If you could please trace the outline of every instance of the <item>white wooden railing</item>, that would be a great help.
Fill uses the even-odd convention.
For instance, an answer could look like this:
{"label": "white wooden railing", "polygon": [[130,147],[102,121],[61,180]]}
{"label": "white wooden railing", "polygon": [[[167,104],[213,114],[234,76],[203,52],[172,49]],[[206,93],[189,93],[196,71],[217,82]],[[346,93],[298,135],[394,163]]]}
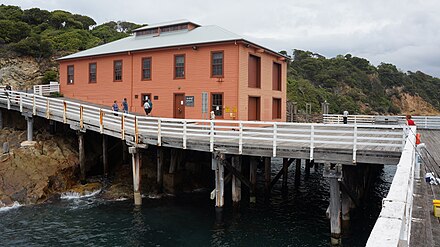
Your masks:
{"label": "white wooden railing", "polygon": [[59,93],[60,91],[59,83],[57,82],[52,82],[51,80],[50,84],[39,85],[35,85],[33,86],[33,90],[34,94],[42,96],[48,96],[52,93]]}
{"label": "white wooden railing", "polygon": [[[384,124],[388,123],[393,124],[400,124],[402,125],[406,123],[406,119],[405,116],[390,116],[368,115],[348,115],[347,118],[349,124],[353,124],[357,123],[360,124]],[[412,116],[412,118],[416,124],[418,128],[427,129],[440,129],[440,116]],[[332,114],[323,114],[323,122],[329,124],[342,124],[344,115]]]}
{"label": "white wooden railing", "polygon": [[77,126],[81,129],[88,129],[120,138],[131,142],[135,145],[142,144],[163,145],[165,137],[168,144],[171,140],[184,149],[190,148],[194,150],[197,145],[205,151],[212,151],[219,146],[225,146],[236,148],[235,154],[243,154],[245,148],[270,149],[275,158],[280,150],[285,150],[295,146],[310,152],[310,159],[314,159],[314,149],[319,148],[337,148],[353,150],[353,162],[356,161],[357,150],[373,150],[379,147],[400,152],[405,142],[405,127],[381,125],[365,125],[359,124],[351,125],[313,124],[274,122],[218,120],[180,119],[148,117],[130,114],[116,113],[108,109],[59,98],[50,98],[34,94],[12,91],[8,96],[0,95],[0,105],[6,108],[30,112],[35,115]]}
{"label": "white wooden railing", "polygon": [[412,127],[412,131],[409,132],[408,140],[405,146],[388,194],[382,201],[382,209],[378,219],[371,233],[366,246],[368,247],[387,246],[391,247],[408,246],[410,239],[413,199],[413,191],[415,172],[415,164],[416,160],[415,155],[415,127]]}

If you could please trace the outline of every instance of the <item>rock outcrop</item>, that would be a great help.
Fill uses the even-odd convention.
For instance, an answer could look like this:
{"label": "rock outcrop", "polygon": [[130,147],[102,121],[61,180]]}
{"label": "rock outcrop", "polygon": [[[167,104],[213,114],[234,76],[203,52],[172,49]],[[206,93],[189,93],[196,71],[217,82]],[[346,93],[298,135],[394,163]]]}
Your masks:
{"label": "rock outcrop", "polygon": [[72,143],[67,139],[61,136],[52,136],[44,132],[36,133],[35,139],[36,143],[32,146],[21,147],[20,143],[25,140],[27,134],[23,131],[17,131],[10,129],[3,129],[0,133],[0,143],[9,142],[10,152],[2,155],[0,161],[0,204],[5,205],[9,205],[16,201],[22,204],[32,204],[42,202],[48,198],[54,193],[58,193],[67,190],[78,182],[77,174],[78,154]]}
{"label": "rock outcrop", "polygon": [[0,84],[4,85],[9,84],[15,89],[31,89],[33,85],[40,84],[44,75],[45,71],[49,69],[53,70],[57,70],[56,64],[52,61],[41,61],[39,62],[35,59],[31,57],[4,57],[0,59]]}

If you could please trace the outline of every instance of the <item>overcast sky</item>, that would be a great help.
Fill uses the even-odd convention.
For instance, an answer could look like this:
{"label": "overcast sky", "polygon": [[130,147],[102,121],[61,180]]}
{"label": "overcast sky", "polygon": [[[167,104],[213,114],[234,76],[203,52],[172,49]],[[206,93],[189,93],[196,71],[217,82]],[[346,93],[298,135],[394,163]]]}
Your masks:
{"label": "overcast sky", "polygon": [[263,0],[224,0],[220,1],[200,0],[166,0],[160,1],[140,0],[0,0],[1,4],[17,5],[25,9],[36,7],[49,10],[61,9],[74,13],[90,16],[99,24],[107,21],[120,20],[148,24],[180,19],[187,19],[202,25],[215,24],[245,37],[250,40],[277,51],[286,50],[290,55],[293,49],[309,50],[328,57],[349,53],[355,56],[366,58],[375,65],[385,62],[394,64],[403,71],[422,71],[440,78],[440,1],[436,0]]}

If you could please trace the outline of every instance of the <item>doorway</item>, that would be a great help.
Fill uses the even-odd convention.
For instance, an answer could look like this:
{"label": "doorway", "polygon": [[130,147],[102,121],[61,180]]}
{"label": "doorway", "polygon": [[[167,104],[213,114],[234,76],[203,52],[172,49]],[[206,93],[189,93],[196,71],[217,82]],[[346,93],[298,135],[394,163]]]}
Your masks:
{"label": "doorway", "polygon": [[259,121],[260,119],[260,97],[249,97],[248,102],[248,120],[251,121]]}
{"label": "doorway", "polygon": [[185,117],[185,98],[184,94],[174,94],[174,112],[173,117],[175,118],[184,119]]}

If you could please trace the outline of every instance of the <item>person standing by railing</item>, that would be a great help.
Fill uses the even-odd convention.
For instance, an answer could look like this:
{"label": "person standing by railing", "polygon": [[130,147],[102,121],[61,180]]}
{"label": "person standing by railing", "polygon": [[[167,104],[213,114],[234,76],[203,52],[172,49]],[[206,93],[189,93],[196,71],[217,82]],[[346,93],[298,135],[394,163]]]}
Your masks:
{"label": "person standing by railing", "polygon": [[115,113],[113,114],[116,116],[118,116],[117,112],[119,111],[119,108],[116,100],[114,100],[114,104],[112,105],[112,109]]}
{"label": "person standing by railing", "polygon": [[126,114],[128,114],[128,103],[126,98],[124,98],[121,105],[122,105],[123,112]]}
{"label": "person standing by railing", "polygon": [[414,121],[415,120],[410,119],[412,118],[411,115],[407,115],[406,117],[407,125],[410,126],[415,126],[416,125]]}

